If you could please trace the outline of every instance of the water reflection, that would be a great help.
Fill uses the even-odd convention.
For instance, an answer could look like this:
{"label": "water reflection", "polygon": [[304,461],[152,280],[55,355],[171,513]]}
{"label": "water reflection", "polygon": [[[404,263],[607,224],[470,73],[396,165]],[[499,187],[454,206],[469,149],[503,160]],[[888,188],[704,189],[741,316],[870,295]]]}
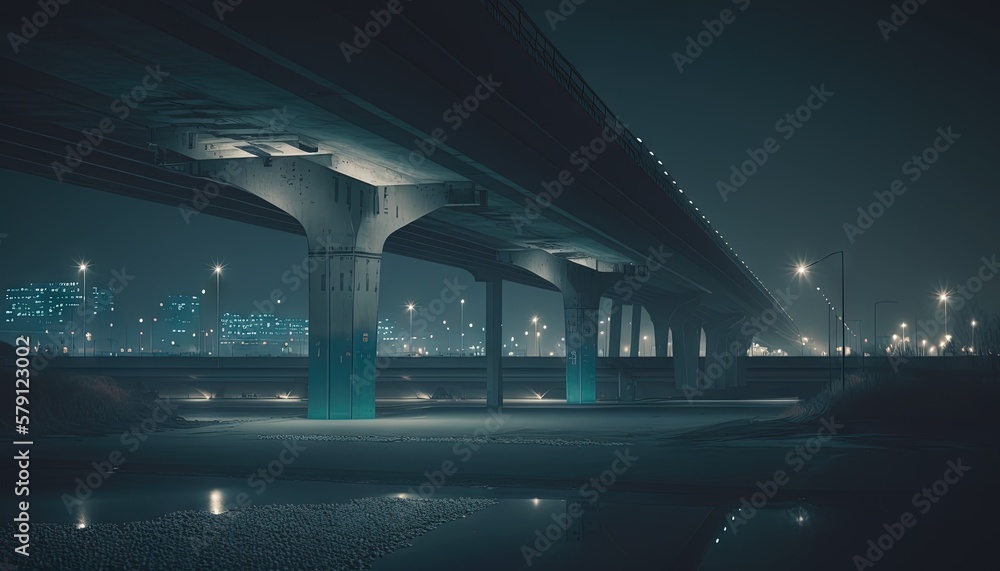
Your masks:
{"label": "water reflection", "polygon": [[[528,569],[527,552],[531,570],[656,569],[715,571],[738,569],[853,569],[852,557],[869,549],[867,542],[885,533],[884,523],[899,521],[901,511],[909,506],[909,496],[844,500],[849,496],[768,503],[751,516],[729,501],[715,497],[678,494],[605,493],[595,502],[573,490],[443,488],[436,491],[433,500],[461,495],[498,498],[500,504],[445,524],[411,541],[412,546],[389,553],[375,563],[375,570],[387,571],[418,568],[474,568],[478,571]],[[221,515],[239,494],[249,492],[243,479],[143,477],[120,473],[115,487],[100,490],[68,518],[57,491],[39,503],[39,521],[58,521],[81,530],[106,521],[144,521],[179,509],[198,509]],[[941,501],[882,556],[877,569],[929,568],[949,556],[970,558],[987,550],[997,529],[996,503],[989,494],[963,499],[959,490]],[[419,500],[421,496],[401,487],[276,480],[261,496],[251,493],[254,504],[344,503],[354,498],[380,496]],[[975,568],[958,565],[949,568]]]}
{"label": "water reflection", "polygon": [[222,491],[218,490],[212,490],[209,494],[209,511],[213,514],[217,515],[222,514],[225,510],[223,501],[224,497]]}

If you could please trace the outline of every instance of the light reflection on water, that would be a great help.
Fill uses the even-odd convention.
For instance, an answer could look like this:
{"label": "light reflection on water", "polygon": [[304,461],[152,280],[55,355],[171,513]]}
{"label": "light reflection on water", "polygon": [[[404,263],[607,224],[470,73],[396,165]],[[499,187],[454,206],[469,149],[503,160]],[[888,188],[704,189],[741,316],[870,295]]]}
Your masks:
{"label": "light reflection on water", "polygon": [[[665,569],[716,571],[739,569],[851,569],[851,555],[864,551],[865,541],[880,534],[880,525],[899,517],[897,505],[814,505],[803,502],[772,502],[749,517],[732,505],[713,505],[711,498],[692,499],[681,495],[619,494],[610,491],[592,503],[573,490],[557,491],[469,488],[441,488],[434,497],[473,496],[498,498],[500,504],[451,522],[411,541],[413,546],[388,554],[374,564],[377,571],[412,569],[416,560],[437,568],[474,568],[478,571],[517,569],[542,569]],[[221,515],[239,504],[342,503],[357,498],[377,496],[421,498],[396,486],[274,480],[262,493],[239,478],[141,476],[118,473],[70,514],[65,510],[60,496],[65,490],[33,489],[32,521],[70,523],[80,530],[98,523],[149,520],[176,510],[199,510]],[[920,557],[920,549],[952,522],[944,508],[939,508],[941,519],[926,518],[878,566],[880,570],[902,568]]]}

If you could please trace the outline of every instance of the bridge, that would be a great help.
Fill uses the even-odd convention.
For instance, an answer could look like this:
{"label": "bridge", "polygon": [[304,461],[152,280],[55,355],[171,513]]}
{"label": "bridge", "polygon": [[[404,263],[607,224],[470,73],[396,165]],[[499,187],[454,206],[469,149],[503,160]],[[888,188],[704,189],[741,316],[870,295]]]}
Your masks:
{"label": "bridge", "polygon": [[486,398],[491,409],[503,403],[501,345],[502,281],[509,281],[560,292],[564,302],[566,334],[565,400],[580,405],[597,401],[597,321],[610,318],[612,358],[621,345],[621,307],[644,308],[653,321],[656,355],[665,355],[670,336],[675,388],[700,385],[710,376],[712,390],[745,386],[740,366],[721,366],[711,375],[712,358],[698,364],[702,334],[707,354],[743,359],[754,336],[778,342],[799,338],[791,319],[732,246],[669,174],[669,158],[659,157],[603,102],[513,0],[484,0],[434,5],[394,1],[334,3],[306,0],[274,5],[229,1],[163,0],[144,2],[100,0],[60,6],[57,14],[31,20],[38,5],[13,3],[2,8],[12,22],[26,16],[19,40],[0,59],[6,81],[0,93],[0,167],[176,207],[183,219],[209,214],[307,236],[310,263],[309,300],[308,417],[313,418],[373,418],[375,413],[376,329],[381,255],[388,252],[466,269],[487,287]]}

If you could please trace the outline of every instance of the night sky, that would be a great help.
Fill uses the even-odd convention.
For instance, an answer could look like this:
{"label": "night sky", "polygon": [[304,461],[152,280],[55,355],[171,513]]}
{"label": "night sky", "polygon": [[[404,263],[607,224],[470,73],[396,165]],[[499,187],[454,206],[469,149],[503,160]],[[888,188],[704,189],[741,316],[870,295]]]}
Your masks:
{"label": "night sky", "polygon": [[[864,318],[866,335],[871,335],[872,302],[883,299],[899,300],[899,305],[880,307],[880,329],[933,316],[936,290],[964,284],[1000,252],[999,202],[994,173],[998,144],[996,9],[981,2],[929,0],[885,40],[877,22],[892,17],[892,2],[775,2],[715,0],[695,2],[589,1],[582,4],[550,27],[545,11],[559,11],[557,0],[523,2],[537,23],[612,109],[662,158],[672,174],[768,287],[804,294],[788,310],[805,336],[825,338],[826,304],[814,291],[817,284],[839,297],[838,261],[828,260],[802,285],[792,272],[796,261],[812,261],[836,250],[846,250],[848,319]],[[214,283],[209,265],[224,260],[223,311],[248,313],[275,288],[286,289],[279,315],[306,317],[306,287],[291,293],[280,276],[304,260],[305,238],[203,215],[186,224],[175,207],[148,203],[8,171],[0,171],[4,207],[0,212],[0,289],[35,281],[75,280],[74,260],[86,257],[95,265],[87,284],[106,285],[112,270],[125,268],[136,280],[117,300],[118,310],[139,317],[169,294],[194,294]],[[483,322],[483,289],[463,270],[388,255],[384,257],[380,315],[405,323],[404,303],[435,299],[445,278],[469,284],[466,321]],[[560,296],[507,284],[504,335],[522,334],[533,312],[561,331]],[[761,148],[771,136],[779,147],[736,192],[721,196],[717,181],[730,182],[731,167],[749,159],[746,151]],[[719,19],[723,9],[731,10],[735,19],[679,72],[673,53],[687,50],[687,38],[707,29],[701,21]],[[858,207],[866,209],[899,178],[907,188],[868,228],[848,239],[844,223],[858,225]],[[916,181],[911,161],[950,128],[958,137]],[[775,124],[808,101],[814,87],[833,94],[793,131]],[[1000,280],[992,280],[970,302],[986,312],[1000,309]]]}

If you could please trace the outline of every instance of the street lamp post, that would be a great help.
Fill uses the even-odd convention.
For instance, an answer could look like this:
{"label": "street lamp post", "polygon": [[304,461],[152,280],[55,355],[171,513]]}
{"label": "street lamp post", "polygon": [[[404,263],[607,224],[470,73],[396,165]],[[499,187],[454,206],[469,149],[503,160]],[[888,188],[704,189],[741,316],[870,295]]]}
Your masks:
{"label": "street lamp post", "polygon": [[856,336],[858,345],[860,349],[861,357],[861,365],[862,371],[865,371],[865,360],[863,340],[863,320],[859,319],[855,320],[849,320],[851,321],[857,321],[859,325],[859,332]]}
{"label": "street lamp post", "polygon": [[[846,296],[845,287],[846,281],[844,265],[844,251],[837,251],[831,253],[816,261],[806,265],[799,265],[797,273],[803,276],[810,267],[834,255],[839,254],[841,261],[841,312],[846,318]],[[846,347],[842,347],[841,373],[842,383],[842,391],[846,386]],[[846,321],[842,320],[841,327],[844,346],[846,344]]]}
{"label": "street lamp post", "polygon": [[465,347],[464,342],[464,322],[464,308],[465,300],[461,298],[460,303],[460,340],[461,346],[460,353],[460,357],[464,357],[464,351]]}
{"label": "street lamp post", "polygon": [[874,332],[875,349],[874,354],[880,356],[878,343],[879,335],[877,324],[877,309],[879,304],[890,303],[895,304],[899,302],[892,300],[883,300],[875,302],[874,307],[874,320],[873,324]]}
{"label": "street lamp post", "polygon": [[413,312],[415,308],[415,303],[414,305],[412,302],[407,304],[407,310],[409,314],[409,327],[408,352],[408,356],[412,357],[413,353],[412,349],[413,347],[413,332],[412,328],[413,324]]}
{"label": "street lamp post", "polygon": [[531,321],[534,327],[535,340],[536,350],[536,357],[540,355],[539,345],[538,324],[538,315],[531,317]]}
{"label": "street lamp post", "polygon": [[216,332],[216,350],[215,354],[217,358],[217,366],[218,364],[219,352],[220,348],[221,332],[221,274],[224,266],[218,263],[213,267],[213,271],[216,277],[217,285],[216,291],[217,295],[216,314],[217,312],[217,326],[218,332]]}
{"label": "street lamp post", "polygon": [[82,290],[81,321],[82,330],[84,331],[83,342],[83,357],[87,356],[86,334],[87,312],[87,294],[86,281],[88,265],[86,262],[81,262],[79,266],[79,271],[82,272],[83,276],[82,280],[83,284]]}
{"label": "street lamp post", "polygon": [[972,343],[970,349],[970,353],[974,353],[975,351],[975,328],[977,324],[976,320],[973,319],[971,322],[972,332]]}
{"label": "street lamp post", "polygon": [[809,342],[807,337],[802,337],[801,340],[801,347],[800,356],[804,356],[804,349],[805,345]]}

